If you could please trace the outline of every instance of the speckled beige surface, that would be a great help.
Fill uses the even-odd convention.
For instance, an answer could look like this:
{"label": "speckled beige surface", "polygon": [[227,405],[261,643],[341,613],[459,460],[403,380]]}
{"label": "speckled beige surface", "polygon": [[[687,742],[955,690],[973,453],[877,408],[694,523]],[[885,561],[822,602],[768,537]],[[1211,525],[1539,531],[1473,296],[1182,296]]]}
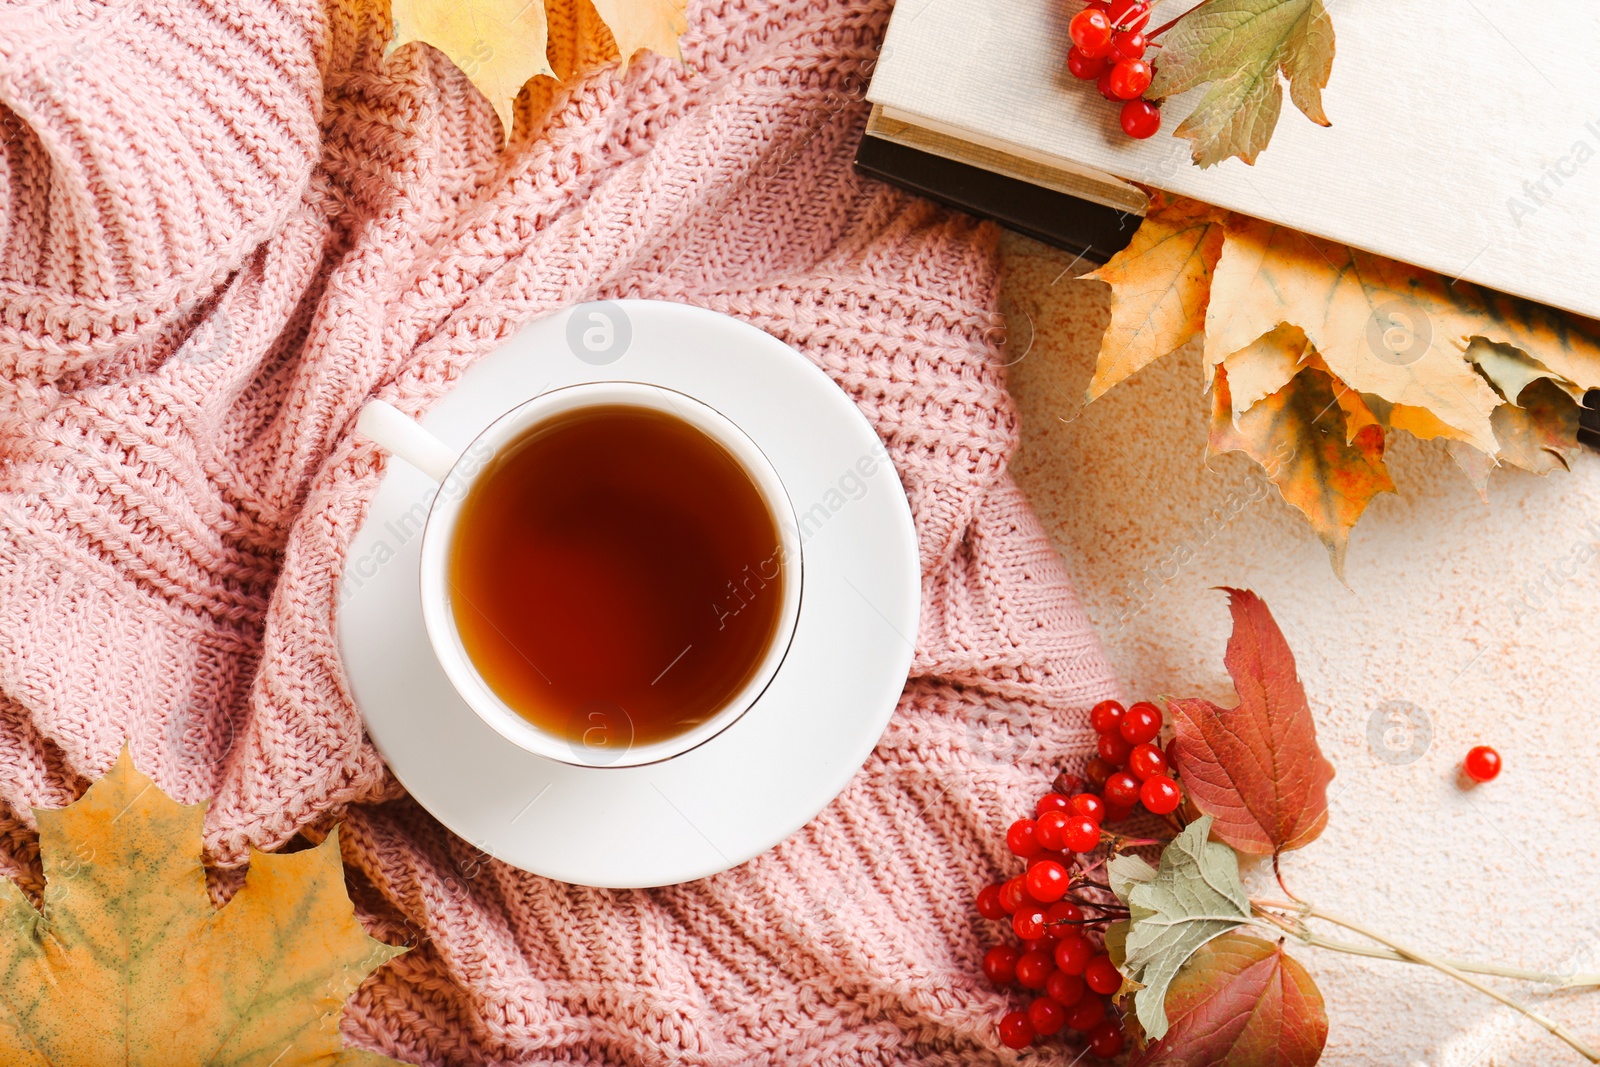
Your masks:
{"label": "speckled beige surface", "polygon": [[[1221,584],[1253,588],[1267,600],[1295,651],[1326,753],[1338,769],[1327,833],[1283,864],[1291,889],[1318,905],[1440,954],[1562,972],[1600,969],[1600,751],[1594,721],[1600,705],[1600,457],[1586,456],[1572,474],[1496,473],[1485,506],[1441,449],[1406,437],[1391,445],[1391,469],[1401,494],[1377,500],[1352,536],[1346,588],[1334,577],[1321,544],[1254,466],[1239,454],[1205,460],[1205,405],[1198,354],[1192,345],[1142,372],[1086,409],[1081,402],[1108,313],[1106,287],[1072,279],[1072,257],[1008,234],[1006,244],[1010,382],[1022,412],[1022,446],[1012,466],[1059,549],[1131,695],[1201,695],[1232,703],[1221,657],[1229,626]],[[1327,1000],[1331,1027],[1325,1066],[1497,1067],[1585,1062],[1541,1029],[1449,979],[1421,968],[1298,948]],[[1526,983],[1490,980],[1600,1045],[1600,991],[1545,993]],[[1458,787],[1456,768],[1468,747],[1495,744],[1507,762],[1500,779],[1468,792]],[[1270,871],[1250,871],[1252,891],[1268,893]]]}

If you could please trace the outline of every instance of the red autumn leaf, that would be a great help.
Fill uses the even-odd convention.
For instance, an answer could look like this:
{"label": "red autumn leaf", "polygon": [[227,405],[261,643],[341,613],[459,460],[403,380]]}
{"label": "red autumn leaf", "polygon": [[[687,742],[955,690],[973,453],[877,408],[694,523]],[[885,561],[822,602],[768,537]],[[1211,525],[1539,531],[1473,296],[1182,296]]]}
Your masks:
{"label": "red autumn leaf", "polygon": [[1223,659],[1239,696],[1239,706],[1227,710],[1199,697],[1167,701],[1176,727],[1176,768],[1191,799],[1202,812],[1214,816],[1213,835],[1241,852],[1264,855],[1304,846],[1321,834],[1327,820],[1326,789],[1335,772],[1318,747],[1313,719],[1288,645],[1264,603],[1250,591],[1228,589],[1234,628]]}
{"label": "red autumn leaf", "polygon": [[1170,986],[1164,1005],[1171,1024],[1165,1036],[1139,1053],[1131,1067],[1310,1067],[1319,1060],[1329,1029],[1322,996],[1305,969],[1282,951],[1282,945],[1232,931],[1202,946],[1181,969]]}

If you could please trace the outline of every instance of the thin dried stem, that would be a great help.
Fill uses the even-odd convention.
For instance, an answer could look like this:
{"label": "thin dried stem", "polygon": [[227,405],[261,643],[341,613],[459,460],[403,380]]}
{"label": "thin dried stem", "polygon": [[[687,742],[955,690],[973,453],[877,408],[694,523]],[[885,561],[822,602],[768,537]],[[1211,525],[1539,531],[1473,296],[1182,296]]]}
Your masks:
{"label": "thin dried stem", "polygon": [[[1367,945],[1324,937],[1313,932],[1297,919],[1292,920],[1263,909],[1276,908],[1299,911],[1299,907],[1263,900],[1252,900],[1257,916],[1270,922],[1274,928],[1288,933],[1301,942],[1312,946],[1369,958],[1414,964],[1418,961],[1386,947]],[[1540,983],[1565,988],[1600,987],[1600,974],[1584,974],[1562,975],[1440,957],[1441,962],[1462,971]]]}
{"label": "thin dried stem", "polygon": [[1170,842],[1159,839],[1137,838],[1124,836],[1107,830],[1101,830],[1102,838],[1110,840],[1113,850],[1119,852],[1125,849],[1160,845],[1164,846]]}
{"label": "thin dried stem", "polygon": [[1465,973],[1462,969],[1446,961],[1429,956],[1399,944],[1350,920],[1320,910],[1307,903],[1302,912],[1306,917],[1317,918],[1349,930],[1387,947],[1401,957],[1412,962],[1431,967],[1484,994],[1527,1017],[1567,1044],[1591,1063],[1600,1063],[1600,1053],[1559,1023],[1497,991]]}

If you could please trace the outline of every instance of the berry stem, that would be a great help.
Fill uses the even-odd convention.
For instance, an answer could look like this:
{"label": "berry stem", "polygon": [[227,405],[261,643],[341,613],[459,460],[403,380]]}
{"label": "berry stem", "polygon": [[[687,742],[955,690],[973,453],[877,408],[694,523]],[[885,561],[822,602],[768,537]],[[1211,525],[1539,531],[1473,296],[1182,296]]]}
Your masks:
{"label": "berry stem", "polygon": [[1173,811],[1155,816],[1174,831],[1174,835],[1181,833],[1188,825],[1187,819],[1183,815],[1183,810],[1181,806]]}
{"label": "berry stem", "polygon": [[1287,887],[1282,874],[1280,866],[1280,852],[1275,851],[1272,856],[1273,872],[1280,887],[1290,900],[1298,902],[1299,898]]}
{"label": "berry stem", "polygon": [[1145,34],[1146,40],[1152,42],[1158,37],[1173,27],[1184,18],[1205,4],[1209,0],[1202,0],[1177,16],[1152,31]]}
{"label": "berry stem", "polygon": [[[1302,918],[1316,918],[1351,931],[1385,946],[1399,960],[1431,967],[1484,994],[1527,1017],[1567,1044],[1591,1063],[1600,1063],[1600,1053],[1559,1023],[1497,991],[1465,973],[1465,968],[1454,962],[1430,956],[1402,945],[1351,920],[1323,911],[1308,903],[1302,903],[1297,910]],[[1353,954],[1381,957],[1379,952],[1319,937],[1302,928],[1296,931],[1297,924],[1283,916],[1269,915],[1257,907],[1256,911],[1275,927],[1293,933],[1306,943],[1339,951],[1355,950]],[[1471,970],[1511,977],[1525,977],[1529,972],[1513,973],[1503,969],[1490,970],[1471,964]],[[1556,979],[1560,984],[1569,984],[1569,979]]]}
{"label": "berry stem", "polygon": [[1170,842],[1166,840],[1128,837],[1108,830],[1102,830],[1102,836],[1111,843],[1113,851],[1120,852],[1125,849],[1153,846],[1164,846]]}

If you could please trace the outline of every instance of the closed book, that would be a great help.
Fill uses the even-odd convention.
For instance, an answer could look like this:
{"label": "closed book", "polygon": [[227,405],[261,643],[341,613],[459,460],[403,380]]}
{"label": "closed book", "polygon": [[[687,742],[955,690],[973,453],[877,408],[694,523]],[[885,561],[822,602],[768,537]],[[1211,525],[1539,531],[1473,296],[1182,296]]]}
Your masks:
{"label": "closed book", "polygon": [[[1120,129],[1117,107],[1065,70],[1069,19],[1082,6],[1074,0],[1011,0],[1001,5],[958,0],[901,0],[893,15],[869,91],[876,137],[1116,210],[1139,210],[1125,199],[1141,185],[1187,196],[1428,269],[1589,316],[1600,316],[1600,6],[1589,0],[1549,0],[1536,6],[1426,3],[1421,0],[1343,0],[1330,6],[1338,47],[1323,101],[1332,127],[1313,125],[1285,98],[1273,140],[1252,166],[1233,158],[1204,170],[1190,162],[1191,143],[1170,133],[1206,92],[1204,86],[1165,102],[1163,130],[1145,141],[1130,140]],[[1190,0],[1157,4],[1151,25],[1183,12]]]}

